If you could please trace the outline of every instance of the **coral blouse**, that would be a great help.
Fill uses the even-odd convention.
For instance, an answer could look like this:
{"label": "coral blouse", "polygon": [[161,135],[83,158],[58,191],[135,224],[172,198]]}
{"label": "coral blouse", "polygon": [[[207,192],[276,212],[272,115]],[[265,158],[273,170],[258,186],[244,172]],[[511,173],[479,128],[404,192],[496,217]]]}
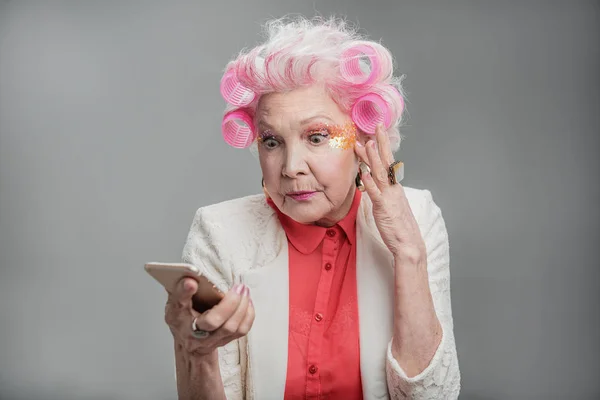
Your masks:
{"label": "coral blouse", "polygon": [[329,399],[362,400],[362,389],[360,369],[360,358],[356,268],[356,217],[362,193],[356,190],[351,208],[346,217],[330,228],[298,223],[279,211],[271,199],[266,199],[270,206],[275,210],[288,238],[289,258],[289,327],[287,377],[284,400],[309,399]]}

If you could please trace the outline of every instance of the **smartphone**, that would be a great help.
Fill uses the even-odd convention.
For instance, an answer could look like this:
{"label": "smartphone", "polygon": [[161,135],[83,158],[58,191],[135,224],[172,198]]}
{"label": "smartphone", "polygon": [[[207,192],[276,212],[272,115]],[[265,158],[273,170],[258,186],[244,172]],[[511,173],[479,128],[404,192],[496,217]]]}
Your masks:
{"label": "smartphone", "polygon": [[224,298],[224,293],[217,289],[213,283],[208,280],[205,276],[201,275],[199,270],[195,265],[184,263],[172,263],[150,262],[145,264],[145,270],[164,287],[170,293],[174,291],[180,280],[184,277],[189,277],[195,279],[198,283],[198,288],[192,299],[193,301],[193,308],[198,312],[203,313],[218,304]]}

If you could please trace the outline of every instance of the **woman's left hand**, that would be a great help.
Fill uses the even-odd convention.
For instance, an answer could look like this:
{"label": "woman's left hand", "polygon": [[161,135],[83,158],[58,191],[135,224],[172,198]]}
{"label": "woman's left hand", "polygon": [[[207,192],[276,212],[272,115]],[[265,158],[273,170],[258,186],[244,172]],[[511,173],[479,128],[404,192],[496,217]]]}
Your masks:
{"label": "woman's left hand", "polygon": [[394,161],[388,135],[380,124],[376,131],[375,140],[369,139],[364,147],[359,141],[355,146],[355,152],[362,161],[369,165],[371,172],[362,171],[361,176],[365,189],[373,204],[373,216],[382,239],[397,261],[418,265],[426,262],[426,248],[417,222],[411,209],[403,187],[400,183],[392,184],[388,176],[388,168]]}

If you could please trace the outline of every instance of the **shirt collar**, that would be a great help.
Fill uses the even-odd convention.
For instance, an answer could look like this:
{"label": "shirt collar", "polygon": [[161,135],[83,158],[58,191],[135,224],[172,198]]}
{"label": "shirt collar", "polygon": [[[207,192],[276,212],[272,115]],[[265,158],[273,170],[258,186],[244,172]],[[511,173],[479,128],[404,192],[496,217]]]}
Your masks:
{"label": "shirt collar", "polygon": [[[288,239],[297,250],[304,254],[309,254],[315,251],[323,239],[328,228],[310,224],[303,224],[296,221],[280,211],[271,199],[267,197],[267,202],[276,212],[279,220],[286,234]],[[351,207],[347,215],[336,224],[344,233],[352,246],[355,243],[356,233],[356,218],[361,198],[361,192],[356,189]]]}

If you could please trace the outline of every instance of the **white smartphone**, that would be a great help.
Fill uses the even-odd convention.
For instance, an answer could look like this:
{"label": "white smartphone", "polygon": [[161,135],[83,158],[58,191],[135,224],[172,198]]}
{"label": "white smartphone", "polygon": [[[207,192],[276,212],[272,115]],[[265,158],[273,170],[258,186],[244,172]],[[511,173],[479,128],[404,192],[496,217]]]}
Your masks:
{"label": "white smartphone", "polygon": [[201,274],[198,268],[191,264],[183,263],[172,263],[150,262],[145,264],[145,270],[164,287],[168,292],[172,293],[175,289],[180,280],[184,277],[189,277],[195,279],[198,283],[198,288],[192,299],[194,309],[199,312],[204,312],[218,304],[224,296],[224,293],[217,289],[214,284]]}

